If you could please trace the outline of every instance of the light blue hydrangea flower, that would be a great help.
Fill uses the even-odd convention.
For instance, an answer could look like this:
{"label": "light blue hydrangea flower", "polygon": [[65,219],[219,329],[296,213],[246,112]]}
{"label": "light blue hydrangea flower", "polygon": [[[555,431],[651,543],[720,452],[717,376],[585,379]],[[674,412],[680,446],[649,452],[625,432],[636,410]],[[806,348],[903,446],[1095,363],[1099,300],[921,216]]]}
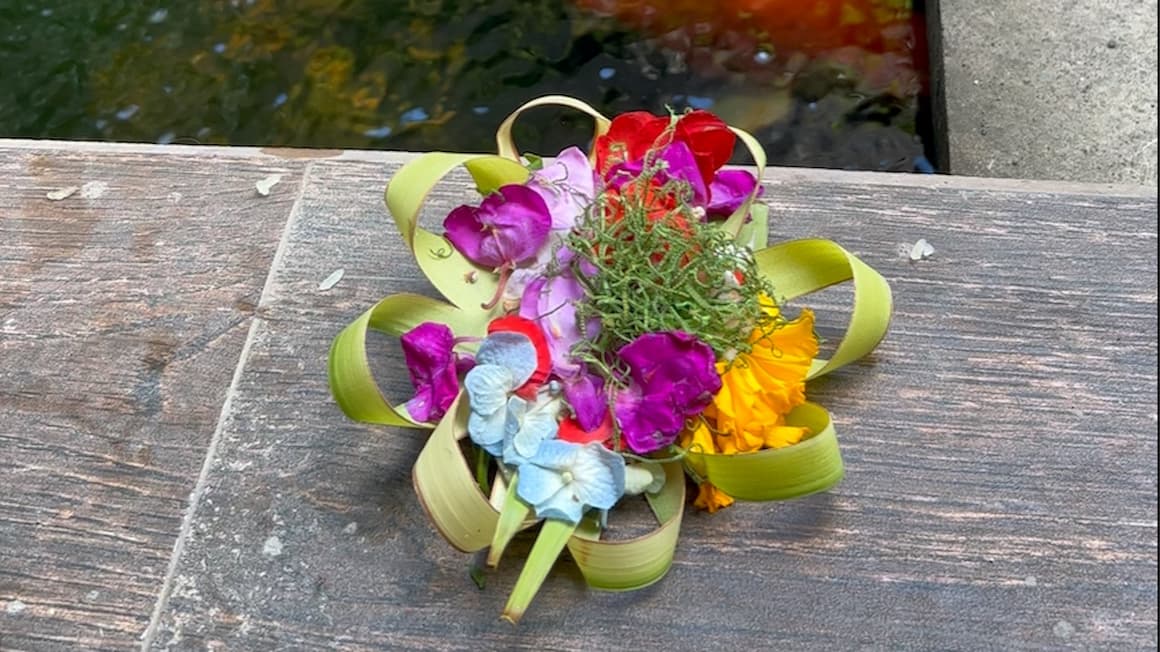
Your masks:
{"label": "light blue hydrangea flower", "polygon": [[583,445],[552,439],[540,442],[535,455],[520,465],[517,492],[520,498],[534,507],[537,517],[558,519],[574,524],[578,522],[587,508],[610,509],[624,493],[625,481],[625,463],[623,458],[596,442]]}
{"label": "light blue hydrangea flower", "polygon": [[520,333],[508,331],[500,331],[488,335],[481,345],[475,357],[477,365],[492,365],[510,369],[517,387],[524,384],[536,370],[538,361],[535,346],[527,336]]}
{"label": "light blue hydrangea flower", "polygon": [[537,367],[537,355],[534,345],[528,337],[515,332],[498,332],[490,335],[483,341],[476,356],[476,364],[463,380],[468,395],[471,411],[468,422],[468,432],[473,442],[495,457],[502,456],[509,420],[509,411],[523,408],[524,401],[512,394],[529,379]]}
{"label": "light blue hydrangea flower", "polygon": [[541,442],[555,438],[558,432],[558,417],[561,407],[560,399],[552,397],[547,391],[539,395],[534,403],[529,403],[515,396],[508,402],[507,419],[503,449],[503,460],[506,464],[519,465],[536,455]]}

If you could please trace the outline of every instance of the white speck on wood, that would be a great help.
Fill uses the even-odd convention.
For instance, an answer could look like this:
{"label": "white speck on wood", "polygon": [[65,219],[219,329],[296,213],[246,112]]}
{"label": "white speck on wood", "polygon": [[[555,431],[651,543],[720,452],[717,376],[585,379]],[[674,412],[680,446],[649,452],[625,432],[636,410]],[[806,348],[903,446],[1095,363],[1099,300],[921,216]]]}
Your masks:
{"label": "white speck on wood", "polygon": [[912,261],[919,261],[931,257],[935,252],[934,248],[926,239],[919,239],[911,248],[909,252],[909,256]]}
{"label": "white speck on wood", "polygon": [[277,536],[270,536],[265,542],[263,546],[262,553],[267,556],[274,557],[281,555],[283,548],[283,544]]}
{"label": "white speck on wood", "polygon": [[70,186],[60,189],[51,191],[46,194],[47,199],[54,201],[61,201],[75,194],[80,188],[74,186]]}
{"label": "white speck on wood", "polygon": [[352,535],[357,532],[358,526],[356,522],[351,522],[343,528],[342,532],[348,535]]}
{"label": "white speck on wood", "polygon": [[87,593],[85,597],[87,601],[92,602],[96,601],[100,595],[100,591],[94,590]]}
{"label": "white speck on wood", "polygon": [[272,174],[262,179],[255,183],[255,188],[258,194],[262,196],[268,196],[274,186],[278,184],[282,179],[282,174]]}
{"label": "white speck on wood", "polygon": [[345,270],[343,268],[339,268],[332,273],[317,286],[320,291],[326,291],[331,289],[339,283],[345,274]]}
{"label": "white speck on wood", "polygon": [[1056,636],[1062,639],[1069,639],[1075,632],[1075,628],[1072,624],[1065,620],[1059,620],[1053,628],[1053,631]]}
{"label": "white speck on wood", "polygon": [[1025,585],[1030,587],[1034,587],[1038,586],[1038,579],[1034,576],[1027,576],[1024,581]]}
{"label": "white speck on wood", "polygon": [[7,614],[14,615],[18,614],[24,611],[27,605],[17,598],[8,603],[5,610]]}
{"label": "white speck on wood", "polygon": [[104,195],[108,190],[108,184],[102,181],[90,181],[82,185],[80,189],[80,196],[85,199],[98,199]]}

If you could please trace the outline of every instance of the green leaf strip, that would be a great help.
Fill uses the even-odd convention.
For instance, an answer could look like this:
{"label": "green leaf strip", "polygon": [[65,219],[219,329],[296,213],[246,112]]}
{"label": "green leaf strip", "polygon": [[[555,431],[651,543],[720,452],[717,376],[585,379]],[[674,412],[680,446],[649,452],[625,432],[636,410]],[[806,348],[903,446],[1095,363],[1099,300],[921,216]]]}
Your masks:
{"label": "green leaf strip", "polygon": [[544,523],[502,613],[501,618],[513,624],[517,624],[541,586],[577,526],[565,521],[548,519]]}
{"label": "green leaf strip", "polygon": [[480,489],[469,465],[460,448],[459,441],[467,436],[467,421],[470,414],[470,408],[465,392],[461,394],[435,429],[417,458],[412,474],[414,488],[421,503],[435,527],[453,547],[464,552],[474,552],[491,545],[500,517]]}
{"label": "green leaf strip", "polygon": [[496,568],[505,549],[517,532],[526,527],[525,523],[532,511],[531,506],[517,496],[516,489],[519,475],[513,475],[510,485],[507,489],[495,532],[492,539],[487,559],[487,565],[492,568]]}
{"label": "green leaf strip", "polygon": [[803,496],[825,490],[837,484],[845,473],[835,431],[825,409],[815,404],[807,402],[793,410],[786,418],[787,425],[804,426],[810,429],[811,435],[794,445],[782,448],[730,455],[709,455],[690,452],[685,459],[695,473],[736,499],[754,501],[784,500]]}
{"label": "green leaf strip", "polygon": [[392,177],[385,191],[385,202],[407,246],[411,250],[420,269],[445,298],[462,309],[483,312],[479,307],[495,295],[498,287],[498,278],[494,271],[474,264],[457,251],[446,239],[419,226],[418,220],[427,197],[442,178],[457,166],[466,165],[480,188],[491,189],[507,183],[521,183],[528,178],[528,171],[506,159],[492,155],[456,154],[436,152],[421,155],[406,164]]}
{"label": "green leaf strip", "polygon": [[599,535],[599,528],[593,520],[585,518],[576,534],[568,543],[569,550],[589,586],[596,589],[608,591],[629,591],[649,586],[662,578],[671,566],[679,534],[685,503],[686,482],[680,463],[665,464],[666,480],[663,488],[656,495],[646,495],[660,526],[646,535],[628,540],[603,542],[595,540]]}
{"label": "green leaf strip", "polygon": [[746,247],[755,252],[766,247],[768,243],[769,219],[769,205],[756,203],[751,206],[750,213],[752,217],[750,221],[742,224],[734,240],[740,245]]}
{"label": "green leaf strip", "polygon": [[776,244],[756,252],[755,257],[759,270],[772,284],[779,298],[791,300],[849,280],[854,282],[853,309],[843,337],[829,360],[816,359],[807,378],[812,379],[836,370],[870,353],[884,338],[889,326],[892,312],[892,294],[889,284],[879,273],[836,243],[820,239],[804,239]]}
{"label": "green leaf strip", "polygon": [[[588,104],[580,100],[568,96],[550,95],[534,99],[520,106],[503,121],[497,130],[497,151],[500,157],[518,161],[520,156],[513,139],[512,130],[516,121],[526,110],[543,106],[562,106],[580,111],[592,117],[595,123],[594,140],[608,131],[610,120]],[[590,158],[595,155],[590,152]]]}
{"label": "green leaf strip", "polygon": [[392,406],[383,395],[372,374],[366,351],[366,339],[369,329],[397,337],[427,320],[447,324],[458,335],[482,334],[485,322],[448,304],[425,296],[410,294],[398,294],[383,299],[342,330],[333,340],[329,355],[328,373],[331,392],[337,404],[349,418],[362,422],[416,428],[429,428],[433,426],[414,422],[402,406]]}
{"label": "green leaf strip", "polygon": [[482,195],[487,195],[496,191],[503,186],[513,184],[524,184],[530,176],[530,171],[518,162],[510,159],[494,155],[485,155],[469,159],[462,164],[471,175],[476,184],[478,192]]}
{"label": "green leaf strip", "polygon": [[731,126],[730,129],[746,147],[750,154],[757,169],[757,183],[744,202],[728,217],[721,227],[727,232],[737,237],[746,222],[746,218],[750,213],[759,192],[767,161],[764,147],[752,135],[745,131]]}

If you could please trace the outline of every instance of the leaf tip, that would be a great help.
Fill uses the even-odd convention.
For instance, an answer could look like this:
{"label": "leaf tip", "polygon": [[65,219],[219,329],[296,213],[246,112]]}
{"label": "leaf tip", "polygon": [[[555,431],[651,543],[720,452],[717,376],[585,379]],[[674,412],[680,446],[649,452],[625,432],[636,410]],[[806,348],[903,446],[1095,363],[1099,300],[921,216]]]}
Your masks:
{"label": "leaf tip", "polygon": [[523,615],[523,611],[515,611],[507,608],[500,616],[500,620],[505,621],[513,626],[519,625],[518,624]]}
{"label": "leaf tip", "polygon": [[487,567],[494,569],[498,567],[503,550],[500,548],[492,547],[489,551],[487,556],[486,563]]}
{"label": "leaf tip", "polygon": [[469,575],[474,584],[481,590],[485,589],[486,577],[484,570],[480,564],[480,560],[483,550],[475,554],[469,567]]}

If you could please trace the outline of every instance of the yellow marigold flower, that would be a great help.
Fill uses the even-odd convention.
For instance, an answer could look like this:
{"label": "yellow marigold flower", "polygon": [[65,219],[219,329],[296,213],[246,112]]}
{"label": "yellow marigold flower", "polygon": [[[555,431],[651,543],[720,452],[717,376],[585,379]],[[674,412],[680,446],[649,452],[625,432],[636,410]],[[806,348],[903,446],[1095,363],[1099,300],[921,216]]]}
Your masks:
{"label": "yellow marigold flower", "polygon": [[[695,426],[688,427],[682,432],[679,444],[691,452],[703,454],[721,454],[714,435],[710,430],[704,419],[698,419]],[[694,501],[694,506],[700,509],[704,509],[712,513],[721,508],[731,505],[734,501],[732,497],[707,481],[703,481],[698,485],[699,492]]]}
{"label": "yellow marigold flower", "polygon": [[[804,310],[797,319],[783,324],[770,333],[755,331],[751,340],[752,350],[738,355],[732,363],[718,362],[718,369],[722,379],[722,387],[704,415],[715,423],[719,448],[724,452],[741,452],[786,446],[798,442],[805,431],[784,425],[784,416],[805,401],[805,377],[818,351],[818,342],[813,330],[814,318],[812,311]],[[778,314],[778,308],[770,302],[766,312],[775,318]]]}
{"label": "yellow marigold flower", "polygon": [[695,507],[706,510],[712,513],[719,509],[733,504],[734,499],[717,488],[709,482],[704,482],[699,485],[699,492],[694,502]]}
{"label": "yellow marigold flower", "polygon": [[686,428],[681,434],[679,442],[680,446],[694,453],[709,454],[715,454],[719,453],[714,437],[704,421],[699,419],[695,422],[695,426]]}
{"label": "yellow marigold flower", "polygon": [[[722,388],[697,422],[682,433],[679,444],[693,453],[728,455],[783,447],[798,443],[808,432],[807,428],[787,425],[784,418],[792,409],[805,401],[805,378],[818,350],[818,342],[813,330],[814,318],[812,311],[804,310],[796,320],[784,323],[770,333],[758,330],[752,334],[751,351],[739,354],[733,362],[719,362],[717,367],[722,379]],[[712,512],[733,503],[732,498],[707,481],[701,483],[694,505]],[[772,300],[766,300],[766,313],[775,318],[780,314]]]}
{"label": "yellow marigold flower", "polygon": [[808,428],[785,425],[783,416],[778,423],[770,424],[748,423],[746,430],[720,433],[716,437],[718,453],[727,455],[746,452],[753,452],[768,448],[779,448],[798,443],[808,432]]}

